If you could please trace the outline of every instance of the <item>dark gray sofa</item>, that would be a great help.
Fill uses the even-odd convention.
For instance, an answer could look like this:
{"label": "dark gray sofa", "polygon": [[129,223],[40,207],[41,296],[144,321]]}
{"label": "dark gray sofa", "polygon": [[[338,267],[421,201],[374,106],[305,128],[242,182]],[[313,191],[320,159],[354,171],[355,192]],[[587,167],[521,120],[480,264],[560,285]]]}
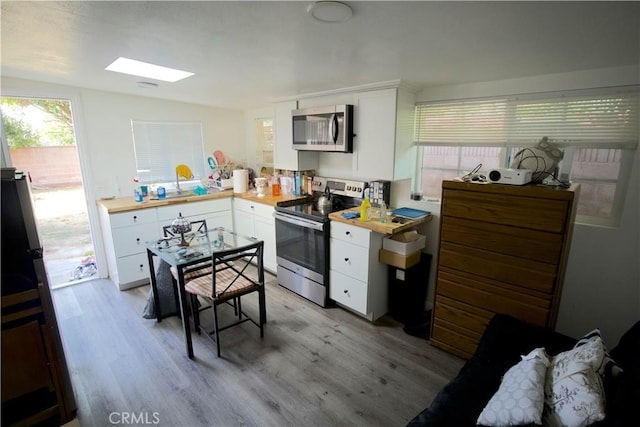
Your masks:
{"label": "dark gray sofa", "polygon": [[[498,389],[503,375],[508,369],[519,361],[521,356],[538,347],[545,347],[550,356],[572,348],[577,340],[543,328],[528,325],[508,315],[497,314],[489,323],[475,353],[461,369],[457,376],[439,392],[429,407],[424,410],[408,423],[409,427],[426,426],[475,426],[478,417],[489,400]],[[625,426],[640,425],[640,413],[637,407],[640,402],[640,320],[623,336],[617,346],[610,351],[611,357],[624,369],[623,373],[607,381],[605,385],[607,400],[606,419],[597,425],[610,426]]]}

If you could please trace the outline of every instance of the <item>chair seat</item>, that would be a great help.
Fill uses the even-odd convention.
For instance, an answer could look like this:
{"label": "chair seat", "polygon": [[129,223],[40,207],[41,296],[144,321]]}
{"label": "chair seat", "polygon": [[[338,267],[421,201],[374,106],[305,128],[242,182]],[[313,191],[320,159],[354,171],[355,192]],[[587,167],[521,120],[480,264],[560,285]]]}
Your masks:
{"label": "chair seat", "polygon": [[[190,271],[185,273],[184,276],[185,282],[194,279],[203,275],[212,275],[212,267],[210,261],[206,261],[189,267]],[[173,266],[170,269],[172,275],[177,281],[178,277],[177,268]]]}
{"label": "chair seat", "polygon": [[185,290],[190,293],[201,296],[209,300],[214,300],[219,298],[230,299],[235,295],[245,293],[247,290],[257,288],[256,284],[242,276],[240,276],[230,268],[216,272],[216,293],[217,297],[212,297],[213,278],[211,273],[194,279],[186,283]]}

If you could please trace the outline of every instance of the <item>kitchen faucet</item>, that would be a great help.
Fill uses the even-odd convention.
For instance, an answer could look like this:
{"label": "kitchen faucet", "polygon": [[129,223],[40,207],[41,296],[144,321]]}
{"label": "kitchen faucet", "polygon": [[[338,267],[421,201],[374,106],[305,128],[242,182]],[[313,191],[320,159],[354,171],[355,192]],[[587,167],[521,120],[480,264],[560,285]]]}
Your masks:
{"label": "kitchen faucet", "polygon": [[194,176],[193,175],[190,169],[187,165],[181,164],[177,166],[176,167],[176,190],[178,194],[182,194],[182,189],[180,188],[179,181],[180,177],[184,177],[186,179],[190,179]]}

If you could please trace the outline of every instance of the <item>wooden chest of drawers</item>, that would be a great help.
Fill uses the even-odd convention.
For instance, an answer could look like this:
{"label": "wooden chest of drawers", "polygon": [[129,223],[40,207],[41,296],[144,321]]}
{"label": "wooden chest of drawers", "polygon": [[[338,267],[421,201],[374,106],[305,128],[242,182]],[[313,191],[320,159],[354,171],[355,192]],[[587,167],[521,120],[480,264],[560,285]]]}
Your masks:
{"label": "wooden chest of drawers", "polygon": [[479,340],[488,322],[495,313],[507,313],[531,324],[554,328],[575,216],[578,188],[576,184],[566,190],[533,185],[517,186],[443,181],[443,190],[438,257],[431,336],[431,344],[467,359],[475,352]]}

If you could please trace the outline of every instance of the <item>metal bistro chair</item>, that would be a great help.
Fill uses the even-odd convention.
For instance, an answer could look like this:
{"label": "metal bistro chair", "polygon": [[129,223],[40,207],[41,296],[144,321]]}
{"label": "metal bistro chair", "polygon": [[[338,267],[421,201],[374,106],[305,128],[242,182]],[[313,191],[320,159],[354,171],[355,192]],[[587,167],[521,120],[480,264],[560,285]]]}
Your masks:
{"label": "metal bistro chair", "polygon": [[[264,337],[264,325],[266,321],[266,309],[263,260],[263,241],[257,241],[252,245],[215,252],[212,256],[212,262],[214,273],[196,278],[186,283],[185,289],[190,295],[192,313],[194,313],[194,322],[198,331],[204,331],[216,344],[218,358],[221,354],[219,333],[224,330],[248,321],[256,325],[260,330],[260,337]],[[257,322],[242,311],[241,297],[254,292],[258,292],[259,314],[259,321]],[[212,308],[213,318],[213,330],[209,331],[200,324],[199,313],[197,306],[198,295],[203,298],[211,304],[201,310]],[[234,301],[235,299],[234,314],[238,318],[234,322],[221,327],[218,318],[218,305]],[[256,262],[257,272],[253,273],[252,261]],[[236,263],[232,262],[243,258],[243,262]]]}

